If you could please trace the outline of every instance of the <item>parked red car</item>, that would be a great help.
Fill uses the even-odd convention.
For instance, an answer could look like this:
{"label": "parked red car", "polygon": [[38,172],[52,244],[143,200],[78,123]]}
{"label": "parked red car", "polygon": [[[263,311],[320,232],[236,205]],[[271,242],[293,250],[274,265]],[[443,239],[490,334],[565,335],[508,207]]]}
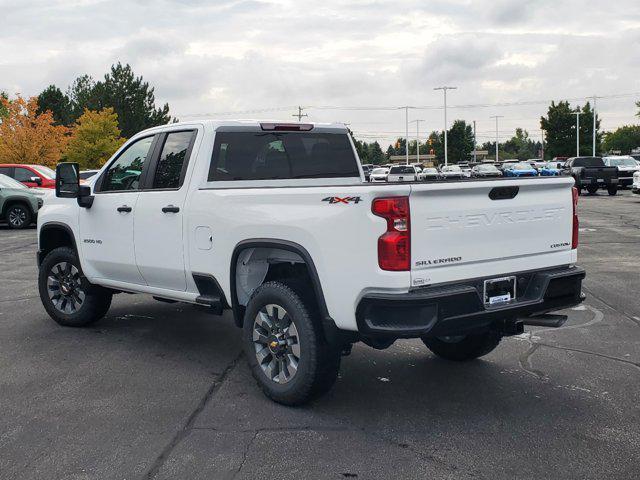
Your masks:
{"label": "parked red car", "polygon": [[0,164],[0,173],[8,176],[22,183],[26,186],[30,188],[38,187],[43,188],[55,188],[55,171],[46,166],[21,164]]}

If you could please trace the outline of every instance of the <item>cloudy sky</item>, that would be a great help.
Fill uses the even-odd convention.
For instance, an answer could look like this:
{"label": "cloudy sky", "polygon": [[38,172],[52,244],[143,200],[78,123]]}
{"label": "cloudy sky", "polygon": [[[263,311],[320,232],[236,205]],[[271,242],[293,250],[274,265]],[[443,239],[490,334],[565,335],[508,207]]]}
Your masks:
{"label": "cloudy sky", "polygon": [[434,86],[451,85],[459,87],[449,94],[449,119],[477,120],[478,142],[494,137],[495,122],[489,116],[500,115],[500,136],[507,137],[520,125],[539,138],[539,116],[546,111],[546,100],[570,98],[580,105],[585,97],[595,94],[609,97],[597,101],[605,130],[636,122],[634,102],[640,99],[640,9],[636,0],[541,0],[537,1],[375,0],[324,1],[282,0],[157,0],[117,1],[83,0],[0,0],[0,90],[34,96],[52,82],[64,90],[80,74],[87,73],[99,79],[116,60],[129,64],[156,88],[156,99],[170,104],[172,114],[183,120],[205,114],[226,118],[266,118],[291,119],[296,105],[306,106],[310,121],[346,121],[363,140],[376,138],[386,143],[405,130],[404,111],[392,108],[404,105],[428,107],[409,111],[410,119],[423,119],[421,130],[442,129],[442,93],[433,90]]}

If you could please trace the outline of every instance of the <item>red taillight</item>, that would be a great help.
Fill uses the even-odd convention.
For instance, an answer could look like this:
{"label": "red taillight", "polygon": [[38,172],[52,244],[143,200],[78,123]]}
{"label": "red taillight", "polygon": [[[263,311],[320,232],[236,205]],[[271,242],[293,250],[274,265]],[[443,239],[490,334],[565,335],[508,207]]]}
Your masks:
{"label": "red taillight", "polygon": [[577,213],[577,207],[579,195],[576,187],[572,187],[573,211],[573,216],[572,245],[572,249],[577,249],[579,241],[578,237],[579,235],[579,221]]}
{"label": "red taillight", "polygon": [[379,265],[382,270],[393,271],[406,271],[410,270],[410,222],[409,197],[395,197],[377,198],[372,201],[372,212],[376,215],[387,219],[387,231],[378,239],[378,259]]}

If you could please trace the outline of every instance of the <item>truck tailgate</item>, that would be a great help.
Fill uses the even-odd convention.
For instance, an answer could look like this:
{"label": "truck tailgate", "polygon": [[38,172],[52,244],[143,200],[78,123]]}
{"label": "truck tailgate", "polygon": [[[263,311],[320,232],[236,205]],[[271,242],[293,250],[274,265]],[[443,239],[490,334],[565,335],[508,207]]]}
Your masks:
{"label": "truck tailgate", "polygon": [[575,262],[575,251],[571,249],[573,216],[572,191],[573,179],[564,177],[546,178],[457,182],[425,185],[413,184],[410,197],[412,282],[413,287],[562,265]]}

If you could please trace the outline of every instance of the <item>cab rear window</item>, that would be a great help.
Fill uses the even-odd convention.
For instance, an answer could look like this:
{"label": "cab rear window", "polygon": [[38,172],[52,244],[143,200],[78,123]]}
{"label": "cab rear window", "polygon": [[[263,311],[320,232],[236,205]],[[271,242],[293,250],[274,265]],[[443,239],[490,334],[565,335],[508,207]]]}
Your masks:
{"label": "cab rear window", "polygon": [[350,177],[360,177],[358,163],[347,134],[339,133],[236,131],[227,132],[219,131],[216,136],[208,180],[215,181],[263,180]]}
{"label": "cab rear window", "polygon": [[575,167],[600,167],[604,166],[604,162],[603,162],[602,158],[596,157],[579,157],[574,159],[572,166]]}

